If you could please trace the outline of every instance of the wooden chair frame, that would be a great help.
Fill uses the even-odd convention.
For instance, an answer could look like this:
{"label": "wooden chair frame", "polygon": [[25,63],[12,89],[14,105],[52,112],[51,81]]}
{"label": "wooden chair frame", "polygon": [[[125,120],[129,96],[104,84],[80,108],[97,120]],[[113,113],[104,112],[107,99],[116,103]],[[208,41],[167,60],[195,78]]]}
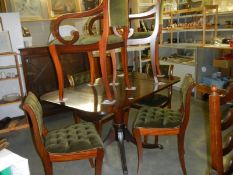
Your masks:
{"label": "wooden chair frame", "polygon": [[[51,153],[47,151],[41,139],[41,137],[35,114],[34,113],[30,106],[24,103],[23,108],[27,113],[30,120],[29,121],[31,128],[33,138],[36,149],[42,161],[44,169],[46,175],[52,175],[53,173],[52,163],[55,162],[60,162],[76,160],[89,159],[91,163],[92,158],[95,158],[95,175],[101,175],[104,152],[103,148],[92,149],[84,151],[68,153]],[[44,137],[47,135],[48,131],[45,126],[43,128],[42,137]]]}
{"label": "wooden chair frame", "polygon": [[225,172],[223,162],[223,157],[230,153],[233,149],[233,140],[232,135],[228,138],[227,139],[227,143],[228,144],[223,147],[222,140],[222,131],[223,131],[227,129],[233,125],[233,109],[230,109],[225,119],[223,121],[222,119],[221,108],[220,110],[221,105],[225,104],[228,102],[232,102],[233,98],[233,84],[231,84],[228,88],[224,96],[219,96],[219,92],[215,86],[212,86],[211,90],[212,92],[210,96],[209,97],[209,109],[210,133],[210,137],[211,163],[211,167],[210,174],[225,175],[229,175],[233,173],[233,158],[232,158],[228,168]]}
{"label": "wooden chair frame", "polygon": [[151,136],[170,135],[177,135],[178,143],[178,148],[179,158],[182,170],[184,175],[188,175],[187,174],[185,166],[184,152],[185,154],[184,145],[184,141],[185,133],[188,123],[190,115],[190,104],[192,89],[197,85],[194,83],[189,86],[189,87],[186,94],[186,100],[184,105],[182,102],[180,109],[180,111],[182,115],[182,123],[180,127],[172,128],[134,128],[133,130],[133,134],[136,140],[137,145],[138,157],[138,168],[137,172],[139,173],[141,169],[142,160],[143,156],[143,143],[141,139],[142,136]]}
{"label": "wooden chair frame", "polygon": [[[57,75],[59,90],[59,100],[63,102],[64,92],[64,78],[61,64],[59,59],[59,55],[62,54],[68,53],[87,52],[89,57],[90,65],[91,80],[91,84],[93,84],[95,77],[94,72],[94,61],[92,51],[99,50],[100,64],[102,75],[104,86],[106,93],[107,99],[112,102],[113,98],[109,84],[107,72],[106,67],[106,50],[112,50],[116,48],[121,48],[121,57],[124,73],[125,83],[129,90],[131,86],[128,76],[127,63],[127,48],[128,26],[123,26],[123,33],[121,36],[123,41],[118,43],[108,44],[107,42],[109,34],[109,11],[108,6],[109,0],[103,0],[101,4],[97,7],[93,9],[84,12],[78,13],[66,14],[58,17],[52,22],[51,29],[54,36],[56,39],[64,45],[50,45],[49,48],[55,67]],[[59,27],[62,22],[67,19],[71,19],[87,17],[97,15],[101,13],[103,14],[103,32],[100,41],[96,43],[92,44],[84,45],[79,45],[77,46],[73,44],[79,39],[79,32],[75,30],[72,34],[73,36],[71,40],[66,40],[60,35],[59,31]],[[113,55],[114,52],[111,52],[114,61],[115,57]]]}
{"label": "wooden chair frame", "polygon": [[151,36],[145,38],[135,39],[128,39],[127,44],[128,46],[131,45],[150,44],[150,49],[151,63],[155,82],[157,82],[157,73],[160,74],[161,74],[159,64],[159,43],[160,39],[159,38],[162,31],[162,27],[160,24],[160,18],[162,11],[162,4],[161,0],[157,0],[157,3],[155,7],[148,11],[143,13],[134,14],[130,14],[129,16],[129,20],[131,21],[137,19],[144,19],[154,17],[154,28],[153,32]]}

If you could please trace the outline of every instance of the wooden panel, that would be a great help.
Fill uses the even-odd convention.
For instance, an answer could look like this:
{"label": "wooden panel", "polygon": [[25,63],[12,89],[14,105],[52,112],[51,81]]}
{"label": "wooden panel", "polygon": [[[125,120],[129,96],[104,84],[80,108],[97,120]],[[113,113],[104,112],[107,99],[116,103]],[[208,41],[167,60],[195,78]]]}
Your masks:
{"label": "wooden panel", "polygon": [[[35,47],[33,48],[28,48],[20,49],[21,56],[22,58],[22,62],[24,73],[26,88],[27,91],[31,91],[36,94],[37,97],[39,97],[43,94],[50,91],[58,89],[56,75],[52,61],[52,60],[49,53],[48,47]],[[72,73],[73,72],[80,69],[87,69],[88,67],[88,62],[84,60],[86,59],[87,61],[85,54],[75,54],[72,56],[68,55],[66,59],[63,58],[66,56],[62,56],[62,61],[64,64],[64,72]],[[42,103],[45,115],[49,115],[58,112],[56,111],[64,110],[59,105],[59,107],[55,105],[43,102]],[[68,81],[65,82],[68,84]]]}

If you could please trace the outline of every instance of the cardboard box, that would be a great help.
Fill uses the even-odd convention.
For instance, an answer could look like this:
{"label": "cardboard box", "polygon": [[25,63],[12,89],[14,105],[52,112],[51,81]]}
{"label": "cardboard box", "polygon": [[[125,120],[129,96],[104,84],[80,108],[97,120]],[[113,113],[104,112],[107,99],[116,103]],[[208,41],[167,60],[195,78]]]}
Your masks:
{"label": "cardboard box", "polygon": [[219,59],[215,59],[213,62],[213,66],[215,67],[229,69],[227,68],[232,68],[233,66],[233,60],[227,60]]}

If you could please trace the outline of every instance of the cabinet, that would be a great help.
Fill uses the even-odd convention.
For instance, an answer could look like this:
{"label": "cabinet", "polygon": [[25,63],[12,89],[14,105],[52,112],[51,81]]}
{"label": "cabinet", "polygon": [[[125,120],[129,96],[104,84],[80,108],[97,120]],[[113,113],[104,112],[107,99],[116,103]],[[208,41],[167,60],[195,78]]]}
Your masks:
{"label": "cabinet", "polygon": [[[161,38],[161,43],[186,43],[190,44],[203,45],[209,42],[209,43],[217,37],[218,12],[218,6],[216,5],[204,5],[204,6],[173,11],[164,11],[163,14],[163,30]],[[201,33],[199,34],[201,35],[197,35],[197,32]]]}
{"label": "cabinet", "polygon": [[12,119],[7,128],[0,130],[0,134],[11,131],[28,127],[27,120],[25,117],[14,116],[15,114],[20,115],[24,115],[23,111],[20,108],[21,102],[24,95],[23,92],[23,88],[20,69],[21,65],[19,63],[18,57],[17,53],[13,52],[8,52],[4,53],[0,53],[0,84],[1,88],[0,93],[1,94],[0,103],[1,114],[0,119],[7,117],[17,117],[13,119]]}

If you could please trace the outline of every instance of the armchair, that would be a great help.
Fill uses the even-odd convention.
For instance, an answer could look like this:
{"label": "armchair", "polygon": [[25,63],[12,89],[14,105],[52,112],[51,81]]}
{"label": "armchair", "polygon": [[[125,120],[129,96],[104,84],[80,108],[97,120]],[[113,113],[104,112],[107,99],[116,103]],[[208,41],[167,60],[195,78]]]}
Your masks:
{"label": "armchair", "polygon": [[[150,10],[146,12],[137,14],[131,14],[129,15],[129,19],[130,21],[138,19],[144,19],[153,17],[154,19],[154,29],[153,31],[145,32],[132,32],[133,29],[130,30],[130,33],[128,37],[129,37],[127,43],[128,46],[132,45],[136,45],[149,44],[150,46],[150,52],[152,69],[155,82],[158,82],[157,77],[157,73],[160,74],[161,74],[159,64],[159,45],[158,47],[159,41],[159,36],[162,29],[162,28],[160,25],[161,6],[162,6],[161,0],[157,0],[157,2],[154,7]],[[118,33],[115,27],[114,29],[114,33]]]}
{"label": "armchair", "polygon": [[[49,49],[54,63],[57,75],[59,90],[59,100],[62,101],[64,96],[64,79],[62,67],[59,58],[61,54],[81,52],[87,52],[89,57],[90,65],[91,84],[93,85],[94,79],[94,74],[93,51],[99,50],[100,64],[104,87],[106,92],[106,96],[109,101],[113,101],[113,97],[110,89],[108,77],[106,69],[106,50],[113,50],[116,48],[121,48],[121,56],[123,68],[125,76],[125,83],[128,89],[131,89],[131,85],[128,78],[127,61],[127,55],[126,48],[127,44],[128,28],[128,4],[127,0],[116,1],[114,0],[103,0],[101,4],[97,7],[93,9],[83,12],[79,13],[75,13],[62,15],[58,17],[53,21],[52,20],[51,28],[53,35],[56,39],[49,45]],[[71,37],[62,37],[59,31],[59,27],[61,23],[65,20],[70,19],[74,19],[98,15],[103,14],[103,31],[101,35],[92,35],[84,36],[80,35],[78,31],[73,31]],[[115,35],[109,35],[109,26],[119,26],[123,27],[123,33],[120,37]],[[114,51],[111,51],[112,55],[113,55]]]}
{"label": "armchair", "polygon": [[63,128],[51,131],[47,130],[43,122],[43,112],[42,107],[37,98],[32,92],[29,92],[23,104],[23,108],[29,117],[29,121],[34,142],[37,151],[42,161],[44,169],[46,175],[52,175],[53,173],[52,162],[60,162],[76,160],[87,159],[92,160],[92,158],[95,158],[95,175],[101,175],[102,163],[104,154],[103,143],[96,130],[92,123],[85,122],[76,124]]}

